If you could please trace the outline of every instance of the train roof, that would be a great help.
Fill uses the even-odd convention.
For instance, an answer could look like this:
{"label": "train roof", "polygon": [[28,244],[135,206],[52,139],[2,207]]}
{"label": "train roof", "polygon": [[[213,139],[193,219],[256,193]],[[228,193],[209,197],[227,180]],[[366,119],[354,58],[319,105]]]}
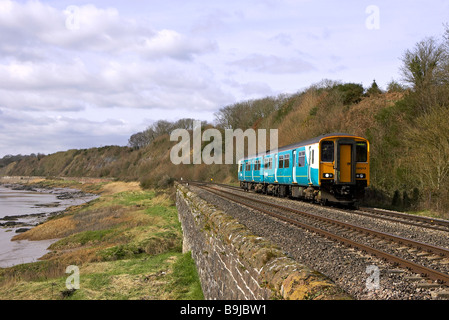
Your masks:
{"label": "train roof", "polygon": [[[325,138],[337,136],[348,137],[362,138],[363,139],[362,137],[351,134],[345,133],[327,133],[329,134],[324,134],[311,139],[305,140],[304,141],[280,147],[276,150],[279,152],[297,148],[300,147],[312,144],[317,143],[323,139]],[[256,154],[251,156],[245,157],[239,160],[239,161],[256,158],[264,155],[268,155],[271,154],[272,150],[267,150],[267,151]]]}

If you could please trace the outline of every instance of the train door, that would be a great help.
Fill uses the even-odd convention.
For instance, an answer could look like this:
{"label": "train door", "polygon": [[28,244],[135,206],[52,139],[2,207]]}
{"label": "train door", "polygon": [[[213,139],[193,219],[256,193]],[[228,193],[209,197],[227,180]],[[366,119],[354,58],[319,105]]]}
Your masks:
{"label": "train door", "polygon": [[290,150],[288,153],[284,155],[284,176],[286,176],[285,183],[291,184],[292,182],[292,177],[291,164],[292,162],[291,157],[292,155]]}
{"label": "train door", "polygon": [[313,164],[312,157],[312,153],[313,151],[311,146],[309,146],[309,153],[307,161],[307,172],[308,184],[312,184],[311,168],[312,162]]}
{"label": "train door", "polygon": [[351,183],[352,181],[352,144],[340,144],[339,157],[340,169],[340,173],[339,182],[342,183]]}
{"label": "train door", "polygon": [[308,181],[308,169],[306,165],[306,149],[302,147],[302,151],[298,151],[298,157],[296,173],[296,177],[298,184],[303,185],[307,185]]}
{"label": "train door", "polygon": [[245,181],[250,181],[251,177],[251,164],[250,160],[246,160],[245,165],[245,171],[246,169],[245,176]]}
{"label": "train door", "polygon": [[293,183],[296,184],[297,184],[296,173],[296,150],[293,150],[292,157],[292,175]]}
{"label": "train door", "polygon": [[274,159],[274,182],[277,183],[278,183],[277,175],[278,165],[278,154],[275,154]]}
{"label": "train door", "polygon": [[254,181],[254,167],[253,160],[250,160],[250,164],[251,176],[251,181]]}
{"label": "train door", "polygon": [[241,161],[238,161],[238,172],[239,180],[243,180],[243,166]]}

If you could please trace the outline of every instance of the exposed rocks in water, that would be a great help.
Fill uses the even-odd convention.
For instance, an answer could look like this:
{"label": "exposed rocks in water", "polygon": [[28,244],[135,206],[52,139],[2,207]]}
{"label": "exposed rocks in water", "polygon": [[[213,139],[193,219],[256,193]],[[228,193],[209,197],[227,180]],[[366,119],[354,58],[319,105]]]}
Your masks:
{"label": "exposed rocks in water", "polygon": [[87,194],[81,191],[72,191],[70,192],[64,192],[58,195],[57,194],[57,199],[62,200],[72,199],[85,197],[86,195]]}
{"label": "exposed rocks in water", "polygon": [[31,191],[36,192],[39,190],[36,190],[33,186],[27,185],[13,184],[15,185],[5,185],[5,187],[9,187],[13,190],[18,191]]}
{"label": "exposed rocks in water", "polygon": [[[38,225],[48,218],[55,216],[62,213],[64,211],[55,211],[57,212],[43,213],[27,214],[11,216],[7,216],[0,218],[0,221],[7,221],[5,222],[0,222],[0,227],[11,228],[11,227],[15,228],[20,227],[34,226]],[[23,221],[18,220],[29,220],[34,219],[34,223]]]}
{"label": "exposed rocks in water", "polygon": [[[76,189],[58,188],[47,188],[36,185],[6,184],[2,185],[13,190],[49,193],[54,194],[60,202],[42,203],[34,204],[34,208],[57,208],[61,206],[64,209],[69,206],[63,200],[79,200],[74,203],[79,201],[86,202],[90,201],[98,197],[97,195],[84,192]],[[5,228],[14,228],[16,233],[24,232],[31,229],[27,227],[34,227],[46,221],[47,219],[60,214],[64,212],[64,210],[60,210],[60,211],[37,213],[18,215],[8,215],[0,218],[0,227]],[[73,203],[69,205],[74,205]]]}
{"label": "exposed rocks in water", "polygon": [[30,224],[23,222],[8,221],[4,223],[0,223],[0,227],[8,227],[8,228],[12,227],[25,226],[30,226]]}
{"label": "exposed rocks in water", "polygon": [[60,205],[60,203],[58,202],[53,202],[53,203],[37,204],[33,205],[36,207],[41,207],[48,208],[59,207]]}
{"label": "exposed rocks in water", "polygon": [[41,213],[25,214],[21,215],[7,216],[0,218],[0,221],[16,221],[20,219],[24,219],[39,218],[49,216],[54,216],[64,211],[58,211],[56,212],[45,213]]}

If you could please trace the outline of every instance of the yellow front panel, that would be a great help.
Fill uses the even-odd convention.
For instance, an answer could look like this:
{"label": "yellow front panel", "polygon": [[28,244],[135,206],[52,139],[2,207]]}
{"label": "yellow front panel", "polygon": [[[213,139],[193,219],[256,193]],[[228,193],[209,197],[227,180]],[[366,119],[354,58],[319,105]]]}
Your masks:
{"label": "yellow front panel", "polygon": [[[334,168],[334,162],[321,162],[320,167],[320,186],[322,181],[323,180],[334,180],[335,171]],[[332,178],[325,178],[325,174],[328,173],[332,174]]]}

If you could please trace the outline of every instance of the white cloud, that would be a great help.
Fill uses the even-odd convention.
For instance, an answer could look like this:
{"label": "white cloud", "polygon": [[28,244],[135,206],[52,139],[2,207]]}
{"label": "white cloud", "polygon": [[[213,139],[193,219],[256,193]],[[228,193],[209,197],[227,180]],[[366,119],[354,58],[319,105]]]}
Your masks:
{"label": "white cloud", "polygon": [[[216,107],[212,94],[219,98],[227,95],[219,91],[210,71],[203,72],[205,68],[194,61],[195,56],[216,50],[216,44],[209,40],[167,29],[154,31],[138,20],[121,17],[118,10],[114,8],[99,9],[93,5],[75,7],[76,11],[58,10],[48,5],[35,1],[22,4],[6,0],[2,0],[0,9],[0,51],[4,58],[0,60],[0,88],[4,93],[0,98],[0,107],[30,110],[81,110],[86,106],[131,108],[180,107],[173,102],[182,101],[186,104],[195,103],[190,108],[207,108]],[[78,28],[68,28],[66,24],[69,18],[75,19]],[[187,94],[183,90],[198,90],[193,93]]]}
{"label": "white cloud", "polygon": [[216,44],[212,41],[181,34],[174,30],[165,29],[161,30],[155,30],[136,20],[120,16],[119,11],[115,8],[100,9],[93,5],[73,6],[77,10],[58,10],[48,5],[35,1],[21,4],[7,0],[1,0],[0,13],[0,38],[1,42],[0,49],[6,54],[14,54],[13,48],[17,49],[28,50],[32,53],[34,49],[44,47],[50,50],[70,50],[73,55],[85,51],[104,54],[133,54],[140,53],[145,57],[157,58],[190,59],[193,55],[211,51],[216,49]]}
{"label": "white cloud", "polygon": [[273,0],[243,2],[235,0],[213,2],[202,0],[182,1],[178,0],[158,1],[89,1],[93,4],[80,5],[68,2],[35,0],[29,1],[0,0],[0,156],[18,149],[21,153],[40,152],[109,143],[114,144],[126,143],[125,135],[144,130],[144,119],[160,119],[173,120],[185,117],[198,117],[210,121],[218,108],[243,100],[297,91],[325,78],[368,84],[375,78],[380,86],[397,75],[398,58],[404,50],[412,46],[424,36],[437,36],[443,32],[442,23],[447,22],[445,0],[439,0],[432,6],[402,1],[380,1],[380,30],[372,31],[365,27],[367,5],[354,0],[348,2]]}
{"label": "white cloud", "polygon": [[56,62],[33,62],[29,61],[23,62],[13,61],[4,64],[0,64],[0,88],[10,90],[43,90],[54,89],[73,88],[85,84],[91,80],[88,70],[82,61],[75,59],[68,64],[63,64]]}
{"label": "white cloud", "polygon": [[141,50],[143,55],[150,58],[169,57],[177,59],[186,60],[184,59],[190,60],[194,55],[213,51],[217,48],[214,42],[204,39],[197,39],[184,36],[173,30],[162,30],[157,32],[155,36],[144,40],[144,44]]}
{"label": "white cloud", "polygon": [[73,148],[80,148],[97,147],[103,145],[126,145],[129,137],[134,131],[134,127],[128,122],[116,119],[97,120],[62,116],[34,115],[36,114],[25,112],[19,112],[0,109],[0,148],[2,155],[9,154],[52,153]]}

